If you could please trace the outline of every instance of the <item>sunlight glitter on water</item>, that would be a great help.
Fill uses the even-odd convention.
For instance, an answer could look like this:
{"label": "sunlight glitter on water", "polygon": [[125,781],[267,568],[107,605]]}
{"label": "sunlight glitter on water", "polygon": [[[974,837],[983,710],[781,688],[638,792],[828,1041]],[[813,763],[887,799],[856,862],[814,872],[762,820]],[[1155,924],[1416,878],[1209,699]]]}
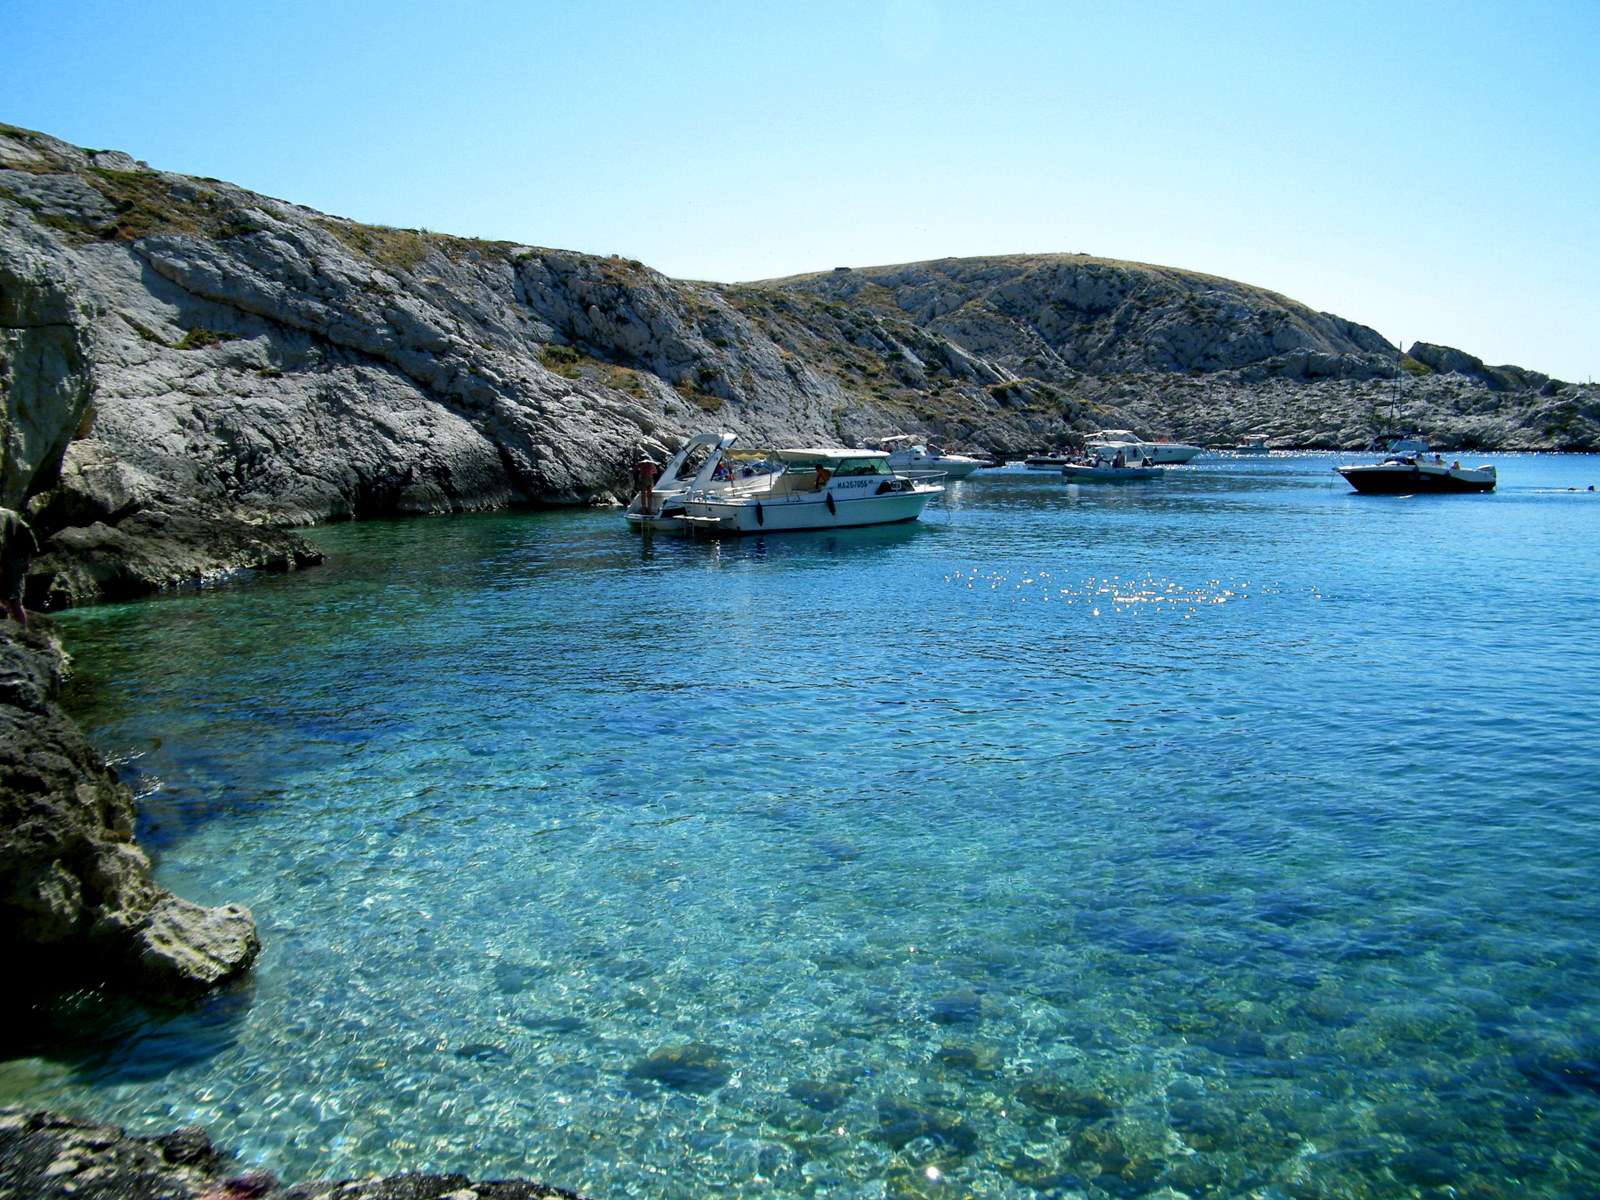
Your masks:
{"label": "sunlight glitter on water", "polygon": [[[960,507],[918,526],[712,544],[639,540],[609,514],[512,514],[318,530],[333,559],[315,573],[66,617],[81,671],[107,681],[74,699],[104,749],[128,757],[164,882],[193,900],[250,904],[268,945],[252,985],[190,1015],[136,1021],[122,1037],[65,1044],[0,1074],[6,1095],[165,1128],[193,1120],[288,1178],[422,1167],[537,1178],[600,1196],[1127,1196],[1580,1195],[1600,1178],[1600,1066],[1593,776],[1600,763],[1592,706],[1600,679],[1573,621],[1600,582],[1592,509],[1519,491],[1517,477],[1559,480],[1565,459],[1506,459],[1490,503],[1373,504],[1312,458],[1174,472],[1158,494],[1087,497],[1049,477],[997,471],[964,484]],[[1561,689],[1505,663],[1561,663]]]}

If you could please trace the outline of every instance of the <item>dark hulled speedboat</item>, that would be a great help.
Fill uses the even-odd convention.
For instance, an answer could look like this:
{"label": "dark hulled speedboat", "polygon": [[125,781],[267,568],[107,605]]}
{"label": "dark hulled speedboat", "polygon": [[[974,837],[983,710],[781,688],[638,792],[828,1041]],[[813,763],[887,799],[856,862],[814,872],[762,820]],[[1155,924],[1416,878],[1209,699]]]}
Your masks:
{"label": "dark hulled speedboat", "polygon": [[1358,492],[1380,494],[1478,493],[1492,491],[1496,484],[1496,469],[1491,465],[1466,468],[1457,461],[1446,464],[1438,454],[1429,458],[1421,454],[1392,456],[1377,464],[1345,466],[1335,468]]}

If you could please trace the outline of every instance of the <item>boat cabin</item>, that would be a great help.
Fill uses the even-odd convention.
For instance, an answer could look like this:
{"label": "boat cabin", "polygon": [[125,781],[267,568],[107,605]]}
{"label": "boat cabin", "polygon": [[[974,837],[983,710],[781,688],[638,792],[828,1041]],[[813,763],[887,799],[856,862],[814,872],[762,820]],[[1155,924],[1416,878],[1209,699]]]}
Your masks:
{"label": "boat cabin", "polygon": [[783,464],[783,473],[773,484],[773,493],[813,490],[819,487],[819,471],[824,472],[820,480],[830,486],[848,488],[852,481],[859,481],[856,486],[876,485],[884,479],[895,477],[886,453],[879,451],[815,448],[795,448],[771,451],[769,457]]}

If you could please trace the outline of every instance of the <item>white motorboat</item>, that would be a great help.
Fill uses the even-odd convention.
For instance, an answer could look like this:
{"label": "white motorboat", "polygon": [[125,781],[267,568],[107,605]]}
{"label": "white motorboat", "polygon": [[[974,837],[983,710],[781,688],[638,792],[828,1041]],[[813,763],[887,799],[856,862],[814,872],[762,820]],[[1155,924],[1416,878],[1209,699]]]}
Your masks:
{"label": "white motorboat", "polygon": [[1447,464],[1438,453],[1430,457],[1418,453],[1392,455],[1379,464],[1344,466],[1334,468],[1357,492],[1377,494],[1404,495],[1490,492],[1496,486],[1497,474],[1494,466],[1463,467],[1458,460]]}
{"label": "white motorboat", "polygon": [[1249,435],[1243,443],[1232,448],[1227,452],[1241,456],[1249,456],[1266,455],[1272,453],[1267,443],[1267,435]]}
{"label": "white motorboat", "polygon": [[683,524],[682,498],[695,486],[709,492],[723,491],[740,483],[752,488],[773,477],[782,468],[759,460],[735,465],[725,456],[739,435],[729,432],[719,431],[698,434],[690,438],[666,463],[653,486],[649,511],[644,510],[642,490],[634,495],[625,511],[625,519],[632,528],[681,531]]}
{"label": "white motorboat", "polygon": [[878,439],[879,448],[887,454],[890,468],[897,473],[912,472],[934,472],[942,474],[947,482],[964,479],[988,464],[983,460],[961,455],[950,454],[932,447],[919,435],[895,435]]}
{"label": "white motorboat", "polygon": [[1118,466],[1102,463],[1070,463],[1061,468],[1062,477],[1069,483],[1150,481],[1162,477],[1165,468],[1151,465]]}
{"label": "white motorboat", "polygon": [[944,484],[896,474],[888,465],[888,456],[880,451],[821,448],[789,448],[770,451],[770,458],[783,465],[782,473],[715,492],[692,488],[683,501],[685,530],[718,534],[736,534],[853,527],[917,520],[929,500],[944,493]]}
{"label": "white motorboat", "polygon": [[672,501],[669,522],[651,521],[646,527],[687,533],[732,534],[855,527],[917,520],[928,502],[945,491],[943,483],[897,474],[890,469],[887,455],[880,451],[821,448],[793,448],[768,451],[766,458],[777,470],[718,480],[723,448],[714,445],[689,487]]}
{"label": "white motorboat", "polygon": [[1186,463],[1203,452],[1203,447],[1167,440],[1147,441],[1130,430],[1107,429],[1098,431],[1085,439],[1085,449],[1089,454],[1099,453],[1110,459],[1120,448],[1130,462],[1148,458],[1155,465]]}
{"label": "white motorboat", "polygon": [[1395,433],[1381,433],[1375,436],[1368,445],[1367,450],[1394,456],[1421,455],[1428,453],[1431,449],[1429,441],[1419,430],[1409,434]]}

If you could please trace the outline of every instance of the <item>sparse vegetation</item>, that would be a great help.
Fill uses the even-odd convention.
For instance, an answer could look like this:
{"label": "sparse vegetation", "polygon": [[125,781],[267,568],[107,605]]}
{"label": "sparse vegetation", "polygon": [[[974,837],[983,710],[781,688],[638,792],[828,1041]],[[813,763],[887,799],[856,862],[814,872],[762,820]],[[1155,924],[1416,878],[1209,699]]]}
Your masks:
{"label": "sparse vegetation", "polygon": [[226,332],[202,328],[188,331],[180,341],[174,344],[172,348],[185,351],[201,349],[236,339],[238,335]]}
{"label": "sparse vegetation", "polygon": [[540,352],[540,360],[545,367],[564,377],[574,379],[579,378],[581,374],[579,365],[584,356],[573,347],[559,344],[549,344]]}
{"label": "sparse vegetation", "polygon": [[320,218],[315,223],[338,239],[351,249],[385,267],[409,273],[415,269],[435,247],[431,236],[417,230],[368,225]]}
{"label": "sparse vegetation", "polygon": [[687,401],[703,411],[708,412],[714,412],[720,409],[725,403],[723,398],[703,391],[688,382],[674,384],[674,390]]}
{"label": "sparse vegetation", "polygon": [[612,366],[607,370],[603,379],[605,386],[617,390],[626,392],[636,397],[642,397],[645,393],[644,384],[638,372],[628,368]]}

